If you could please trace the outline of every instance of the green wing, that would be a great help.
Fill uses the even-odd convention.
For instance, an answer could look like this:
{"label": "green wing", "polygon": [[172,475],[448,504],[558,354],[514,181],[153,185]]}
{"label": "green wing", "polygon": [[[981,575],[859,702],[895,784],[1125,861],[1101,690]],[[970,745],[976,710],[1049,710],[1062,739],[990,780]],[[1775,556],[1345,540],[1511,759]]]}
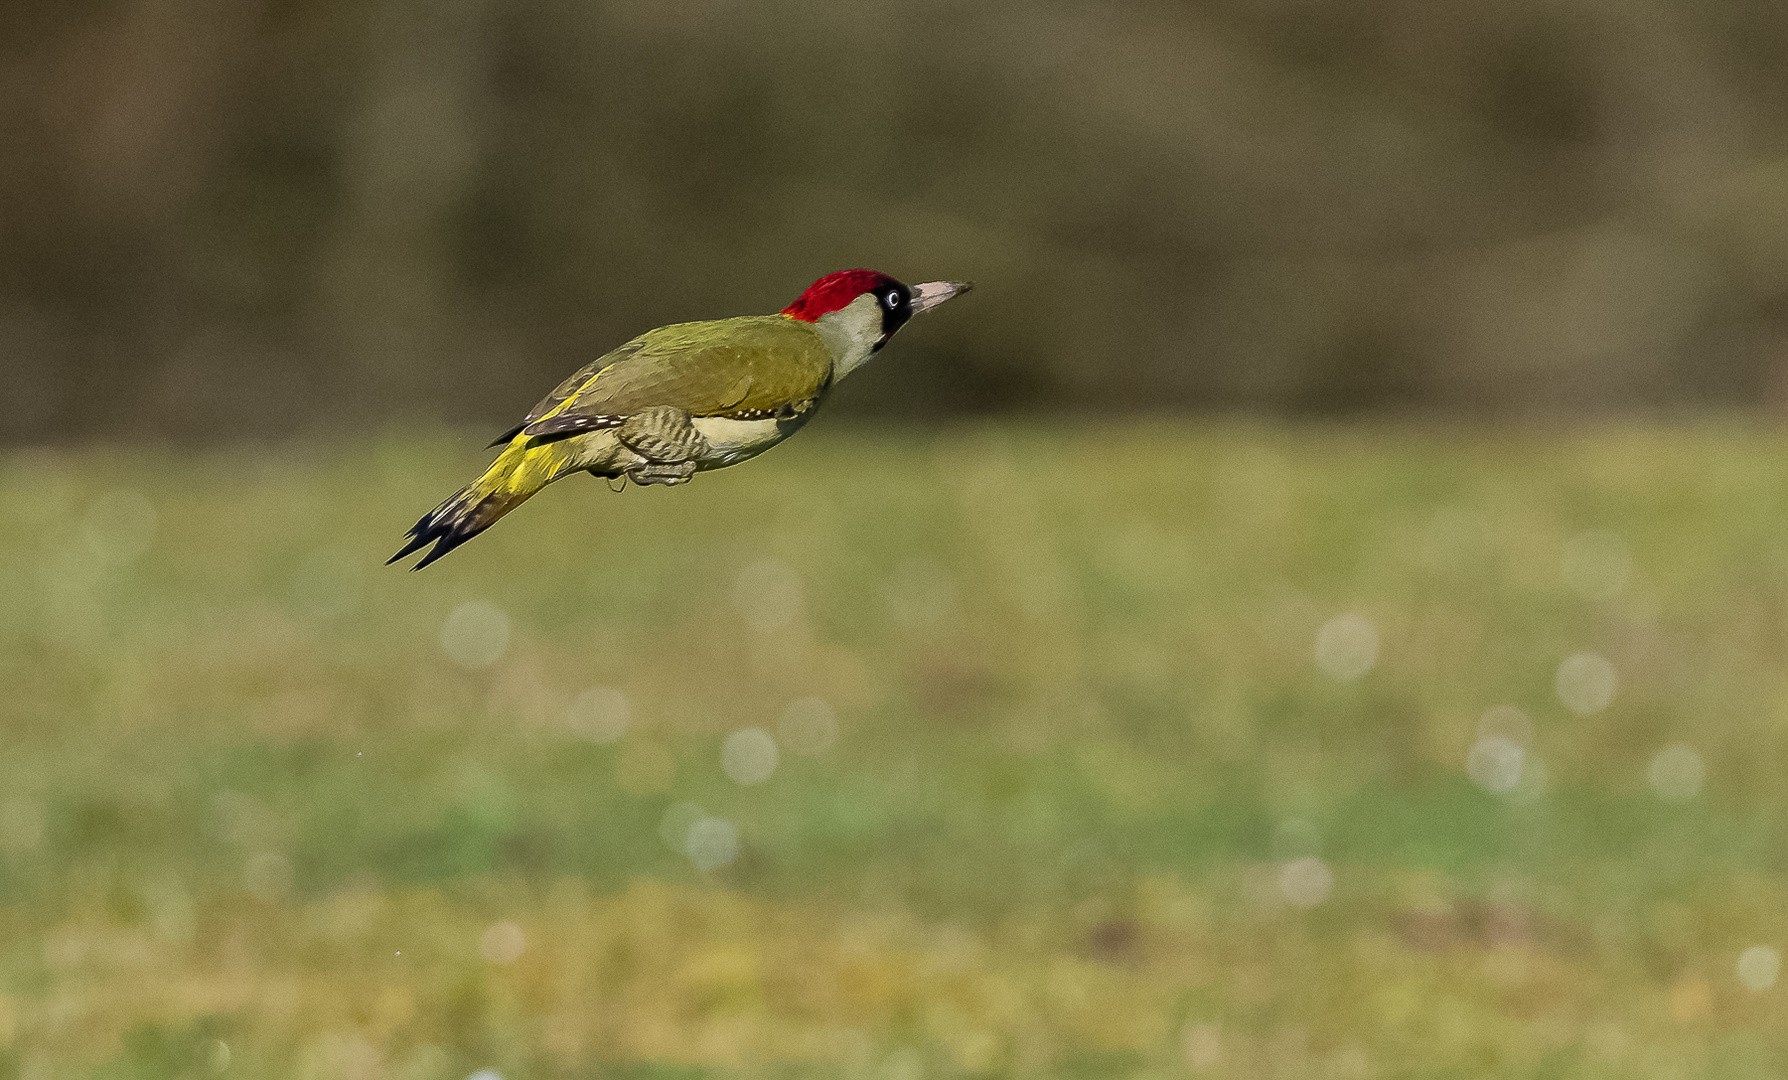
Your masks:
{"label": "green wing", "polygon": [[643,336],[622,345],[580,369],[561,383],[555,390],[532,409],[524,421],[523,427],[551,414],[587,384],[602,369],[621,362],[638,352],[644,341]]}
{"label": "green wing", "polygon": [[769,416],[806,405],[824,390],[832,375],[831,358],[817,332],[807,323],[778,315],[678,324],[647,332],[578,371],[531,411],[521,431],[530,437],[567,436],[614,426],[647,407],[670,405],[696,416]]}

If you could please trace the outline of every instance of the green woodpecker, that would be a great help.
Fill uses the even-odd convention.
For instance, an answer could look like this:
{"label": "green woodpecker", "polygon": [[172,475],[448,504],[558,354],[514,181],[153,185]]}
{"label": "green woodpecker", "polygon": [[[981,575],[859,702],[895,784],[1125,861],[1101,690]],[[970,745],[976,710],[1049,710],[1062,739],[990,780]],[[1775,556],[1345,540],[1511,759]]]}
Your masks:
{"label": "green woodpecker", "polygon": [[505,448],[483,475],[419,520],[392,562],[434,543],[413,569],[421,569],[479,533],[549,483],[576,472],[643,485],[685,484],[696,472],[728,467],[764,452],[806,424],[836,382],[866,362],[908,319],[970,289],[970,283],[937,281],[909,287],[883,273],[858,268],[821,277],[779,314],[670,325],[644,333],[576,372],[536,406],[523,422],[491,444]]}

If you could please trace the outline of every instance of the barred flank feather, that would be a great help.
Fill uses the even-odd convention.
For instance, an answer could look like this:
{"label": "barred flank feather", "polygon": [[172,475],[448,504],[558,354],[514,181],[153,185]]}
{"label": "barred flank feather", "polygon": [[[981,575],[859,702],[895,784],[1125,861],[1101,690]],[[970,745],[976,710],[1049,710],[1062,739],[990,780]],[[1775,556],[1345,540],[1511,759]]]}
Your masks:
{"label": "barred flank feather", "polygon": [[388,561],[388,566],[433,542],[434,546],[411,570],[422,569],[486,529],[532,495],[570,469],[572,455],[556,445],[532,446],[522,439],[506,448],[478,480],[457,492],[431,512],[423,516],[409,532],[405,546]]}

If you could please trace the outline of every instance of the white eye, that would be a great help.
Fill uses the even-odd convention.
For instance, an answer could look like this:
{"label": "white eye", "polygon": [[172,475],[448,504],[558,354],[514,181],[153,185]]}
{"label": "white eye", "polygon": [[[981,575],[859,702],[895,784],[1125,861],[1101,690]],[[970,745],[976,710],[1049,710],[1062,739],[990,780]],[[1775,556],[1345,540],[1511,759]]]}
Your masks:
{"label": "white eye", "polygon": [[885,296],[885,303],[889,309],[894,309],[898,307],[900,303],[899,293],[891,292]]}

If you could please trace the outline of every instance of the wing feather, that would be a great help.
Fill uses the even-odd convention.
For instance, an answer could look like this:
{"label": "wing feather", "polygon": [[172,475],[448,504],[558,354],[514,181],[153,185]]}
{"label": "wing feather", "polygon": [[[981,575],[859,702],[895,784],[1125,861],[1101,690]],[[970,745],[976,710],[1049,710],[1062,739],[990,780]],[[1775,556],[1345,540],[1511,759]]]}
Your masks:
{"label": "wing feather", "polygon": [[679,407],[698,417],[776,412],[819,396],[832,376],[831,358],[817,332],[808,324],[779,315],[673,325],[648,332],[580,370],[534,408],[522,432],[530,436],[578,434],[615,425],[646,408],[664,405]]}

